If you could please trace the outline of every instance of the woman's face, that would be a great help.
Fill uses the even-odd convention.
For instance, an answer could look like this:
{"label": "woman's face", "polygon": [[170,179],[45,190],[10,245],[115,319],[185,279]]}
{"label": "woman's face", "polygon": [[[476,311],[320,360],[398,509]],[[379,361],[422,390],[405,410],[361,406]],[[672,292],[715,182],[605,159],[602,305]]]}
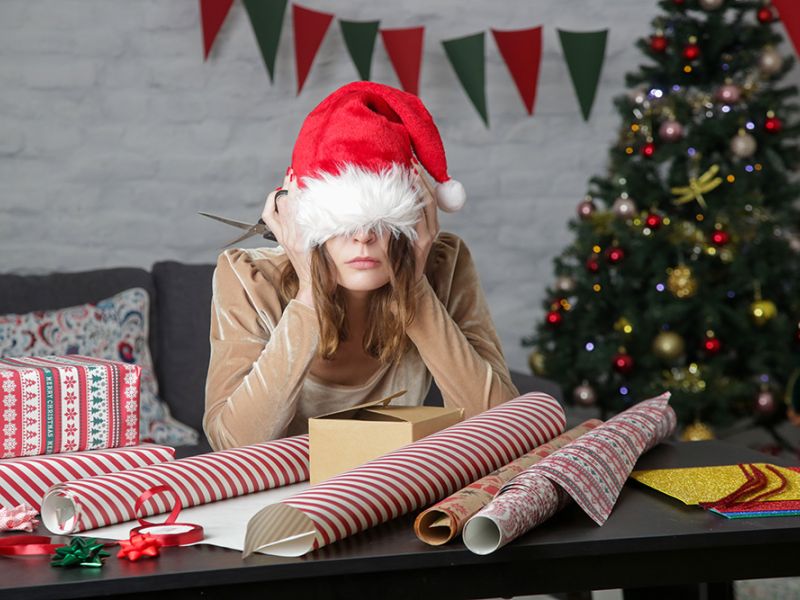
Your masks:
{"label": "woman's face", "polygon": [[379,236],[374,232],[370,231],[350,236],[336,236],[325,242],[326,249],[337,269],[337,283],[344,288],[351,291],[373,291],[382,287],[390,281],[388,252],[389,234]]}

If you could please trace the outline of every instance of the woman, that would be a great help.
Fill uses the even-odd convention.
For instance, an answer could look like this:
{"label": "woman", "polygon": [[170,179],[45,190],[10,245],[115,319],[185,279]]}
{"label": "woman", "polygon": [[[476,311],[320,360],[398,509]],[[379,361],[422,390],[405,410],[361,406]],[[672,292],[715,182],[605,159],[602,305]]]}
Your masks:
{"label": "woman", "polygon": [[[279,241],[279,248],[233,249],[221,253],[214,276],[210,340],[211,355],[206,386],[205,432],[214,449],[234,447],[307,432],[307,418],[406,391],[394,404],[421,405],[434,378],[448,406],[464,407],[467,418],[516,395],[468,248],[455,235],[439,232],[437,209],[458,210],[465,201],[461,185],[448,177],[442,142],[430,115],[417,97],[381,84],[357,81],[335,91],[308,115],[299,134],[283,184],[268,196],[262,216]],[[439,182],[436,186],[427,179],[422,166]]]}

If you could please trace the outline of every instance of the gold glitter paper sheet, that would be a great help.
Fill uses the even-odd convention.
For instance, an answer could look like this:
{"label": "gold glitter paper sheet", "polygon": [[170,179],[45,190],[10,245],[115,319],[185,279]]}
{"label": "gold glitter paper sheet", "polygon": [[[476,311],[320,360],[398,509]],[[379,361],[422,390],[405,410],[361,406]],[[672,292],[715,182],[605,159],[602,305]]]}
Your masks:
{"label": "gold glitter paper sheet", "polygon": [[[650,487],[690,505],[718,501],[732,493],[746,483],[746,476],[738,465],[726,465],[721,466],[647,470],[633,471],[632,478]],[[773,465],[788,481],[787,488],[775,495],[764,498],[770,500],[800,500],[800,473],[778,466]],[[776,475],[766,468],[766,463],[752,463],[767,476],[767,486],[754,491],[736,500],[742,502],[769,491],[778,489],[782,483]]]}

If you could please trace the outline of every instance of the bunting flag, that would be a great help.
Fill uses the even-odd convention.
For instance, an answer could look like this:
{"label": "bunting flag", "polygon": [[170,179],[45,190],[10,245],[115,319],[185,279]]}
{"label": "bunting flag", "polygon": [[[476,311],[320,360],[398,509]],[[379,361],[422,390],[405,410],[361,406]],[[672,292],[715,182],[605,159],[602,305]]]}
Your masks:
{"label": "bunting flag", "polygon": [[266,67],[270,78],[270,83],[274,82],[274,67],[286,8],[287,0],[243,0]]}
{"label": "bunting flag", "polygon": [[800,57],[800,4],[795,0],[772,0],[772,4],[777,8],[780,18],[784,25],[786,31],[794,46],[796,52]]}
{"label": "bunting flag", "polygon": [[510,72],[529,115],[533,115],[533,108],[535,101],[542,47],[542,26],[528,29],[508,31],[491,30],[499,50]]}
{"label": "bunting flag", "polygon": [[399,80],[403,90],[414,95],[419,95],[419,82],[421,69],[424,33],[424,27],[414,27],[416,28],[392,29],[384,29],[380,30],[384,46]]}
{"label": "bunting flag", "polygon": [[199,0],[199,4],[204,46],[204,61],[207,59],[215,39],[231,7],[233,0]]}
{"label": "bunting flag", "polygon": [[594,32],[571,32],[558,29],[559,37],[575,91],[579,101],[584,121],[588,120],[594,99],[604,59],[608,29]]}
{"label": "bunting flag", "polygon": [[362,80],[369,81],[371,68],[372,58],[379,27],[379,21],[362,22],[340,20],[340,25],[346,46]]}
{"label": "bunting flag", "polygon": [[297,95],[301,92],[316,55],[326,34],[334,15],[308,9],[293,3],[293,24],[295,43],[295,52],[298,88]]}
{"label": "bunting flag", "polygon": [[456,74],[470,99],[488,128],[489,125],[486,103],[485,78],[485,60],[484,56],[485,42],[485,33],[481,32],[476,34],[455,39],[442,41],[445,52]]}

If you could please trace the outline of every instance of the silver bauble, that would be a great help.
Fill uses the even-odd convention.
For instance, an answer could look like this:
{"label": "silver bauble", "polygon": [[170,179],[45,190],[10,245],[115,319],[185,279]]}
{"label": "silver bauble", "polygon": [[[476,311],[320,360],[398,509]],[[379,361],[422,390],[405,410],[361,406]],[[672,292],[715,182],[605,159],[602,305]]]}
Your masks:
{"label": "silver bauble", "polygon": [[674,142],[680,140],[683,136],[684,131],[682,124],[674,120],[668,120],[663,122],[659,128],[659,135],[662,140],[668,142]]}
{"label": "silver bauble", "polygon": [[634,201],[630,198],[617,197],[612,206],[612,210],[617,217],[627,219],[632,218],[637,210]]}
{"label": "silver bauble", "polygon": [[555,282],[555,288],[560,292],[565,294],[569,294],[573,292],[575,288],[576,283],[574,279],[568,276],[558,276]]}
{"label": "silver bauble", "polygon": [[756,152],[757,146],[756,139],[751,135],[744,132],[740,132],[730,141],[730,151],[736,156],[740,158],[747,158],[752,156]]}
{"label": "silver bauble", "polygon": [[769,47],[763,51],[759,59],[759,68],[762,73],[768,76],[777,74],[783,68],[783,58],[779,52],[773,48]]}
{"label": "silver bauble", "polygon": [[699,4],[704,10],[709,11],[715,10],[719,8],[724,4],[724,0],[699,0]]}
{"label": "silver bauble", "polygon": [[597,394],[593,387],[586,382],[584,382],[573,390],[573,398],[576,403],[583,406],[593,406],[597,401]]}

